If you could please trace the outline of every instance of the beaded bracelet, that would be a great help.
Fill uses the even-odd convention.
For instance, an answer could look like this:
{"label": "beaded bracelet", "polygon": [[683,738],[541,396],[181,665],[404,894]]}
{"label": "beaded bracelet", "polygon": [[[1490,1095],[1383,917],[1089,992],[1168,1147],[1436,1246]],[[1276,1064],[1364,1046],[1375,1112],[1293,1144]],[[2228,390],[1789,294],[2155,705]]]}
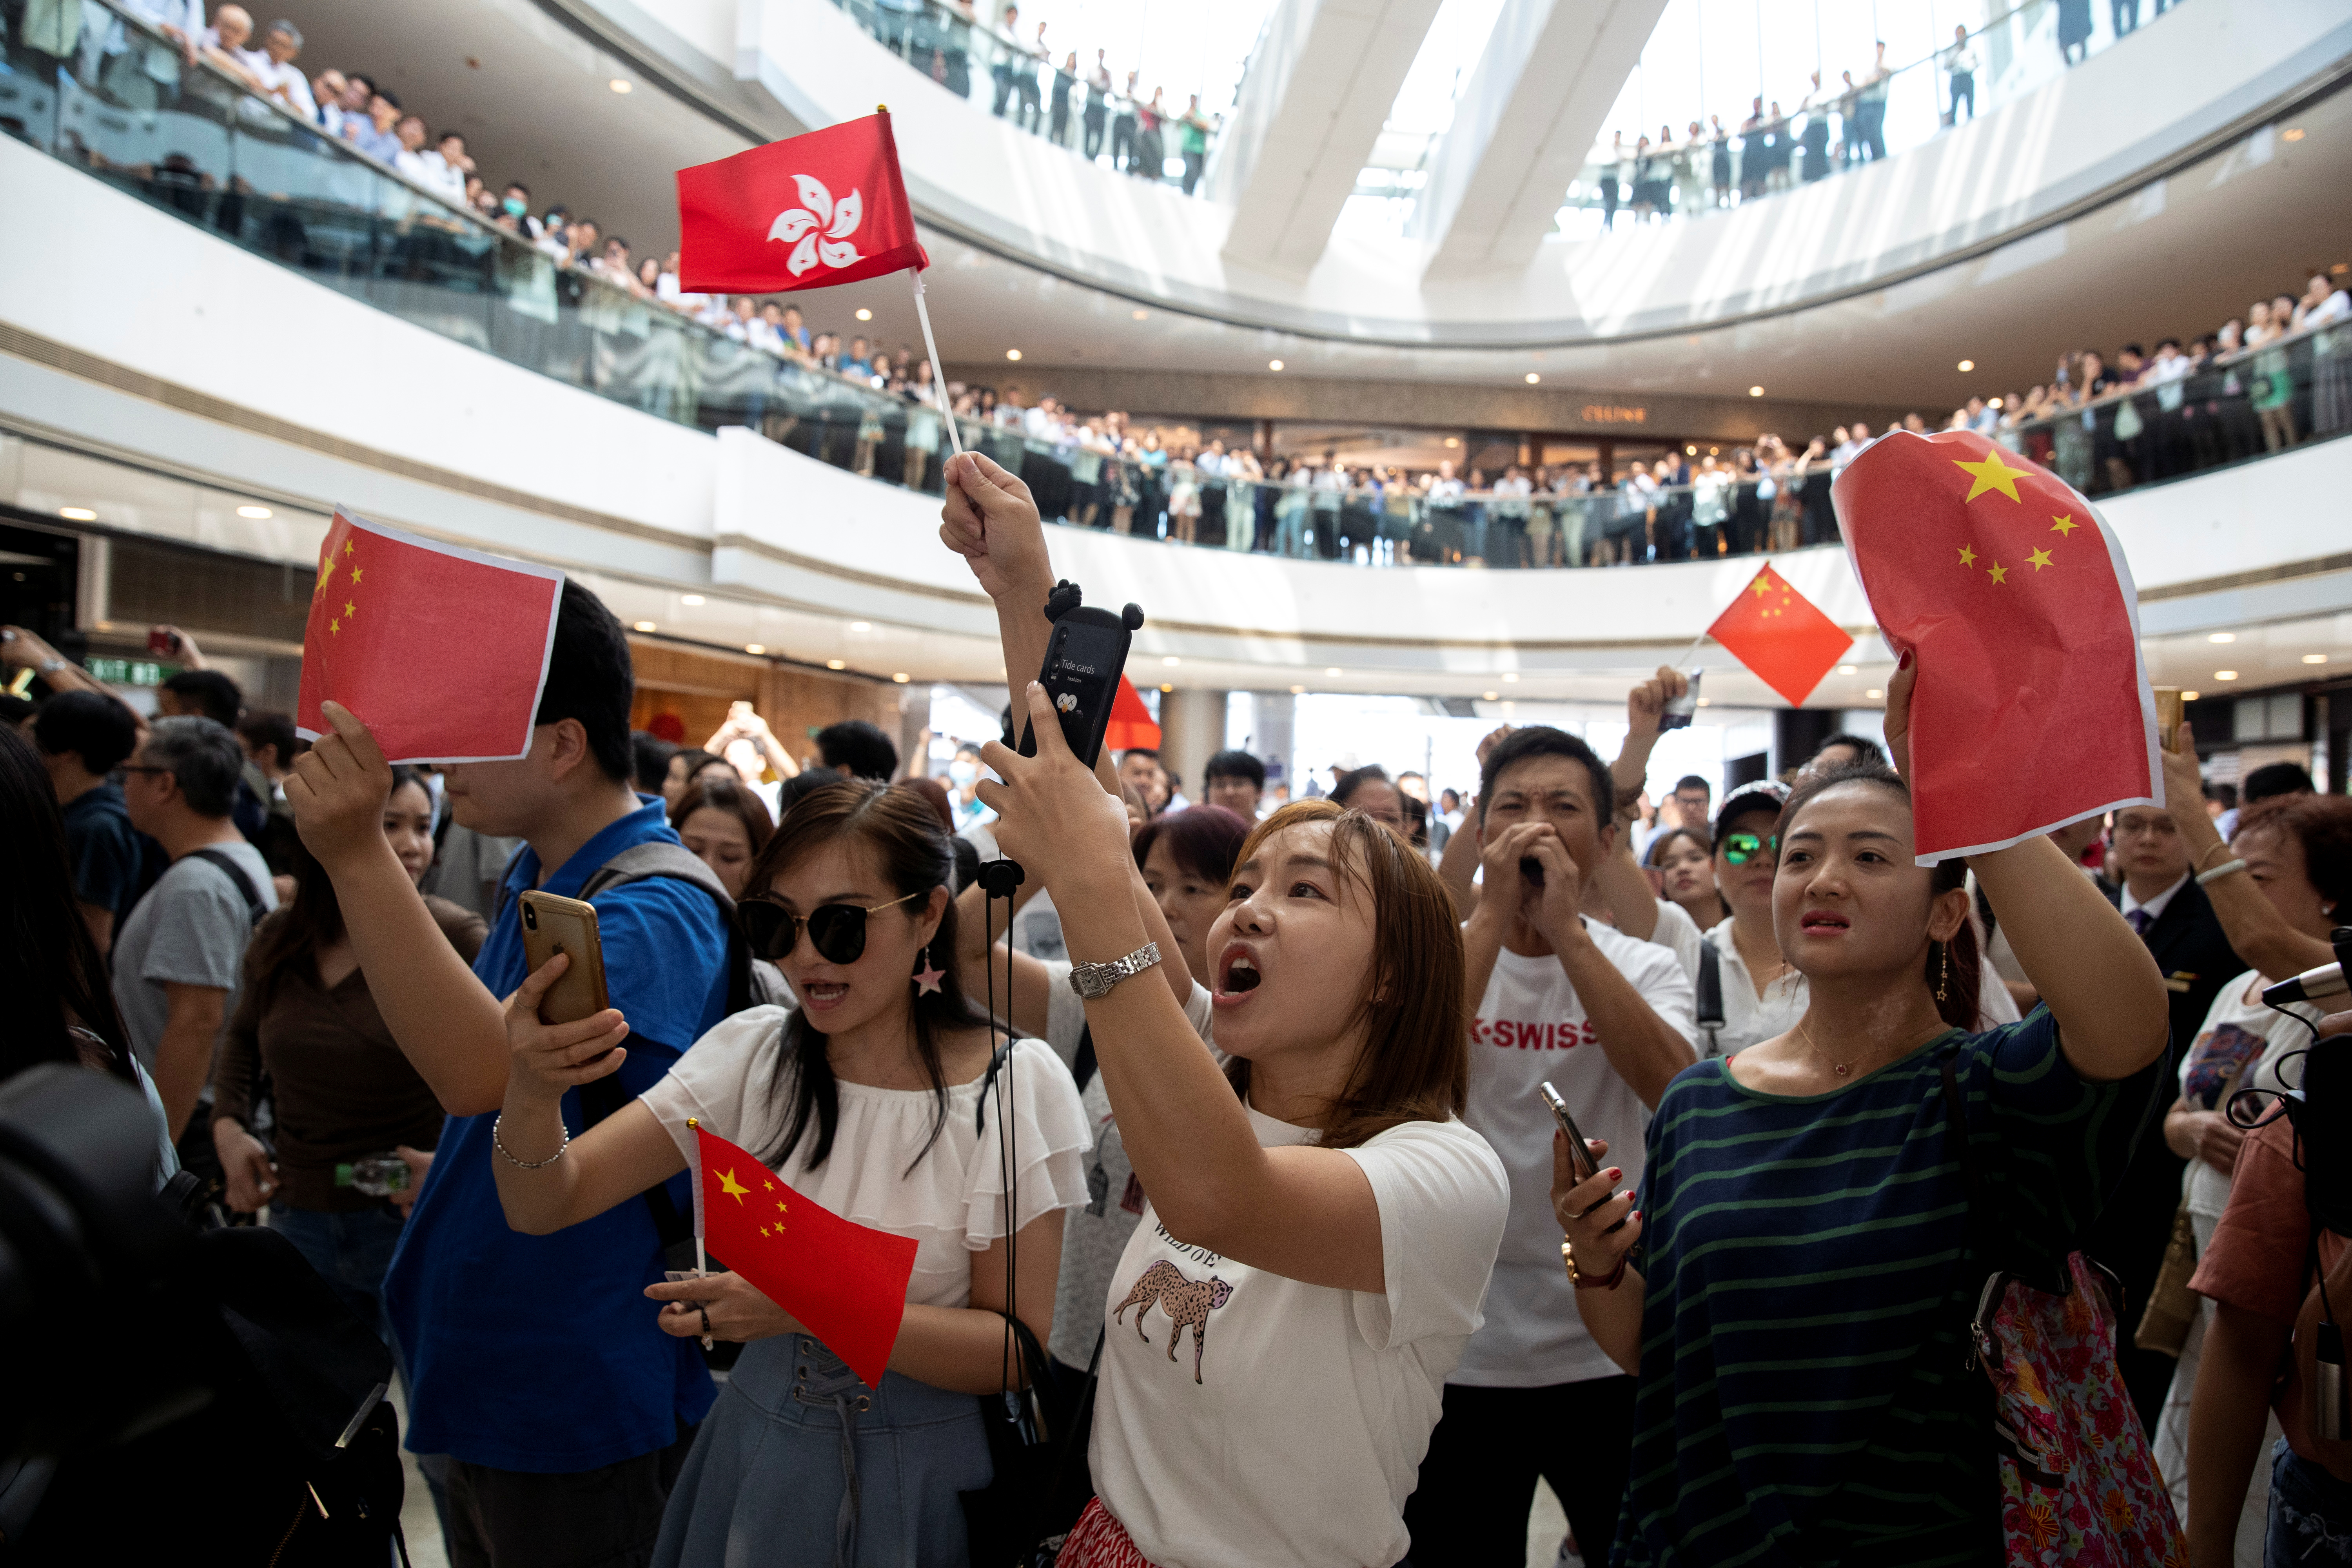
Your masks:
{"label": "beaded bracelet", "polygon": [[526,1161],[516,1156],[504,1146],[500,1134],[503,1116],[502,1110],[493,1122],[493,1142],[497,1152],[510,1163],[521,1169],[533,1170],[543,1168],[564,1156],[572,1137],[567,1125],[564,1129],[562,1142],[552,1154],[540,1161]]}
{"label": "beaded bracelet", "polygon": [[1572,1244],[1564,1237],[1560,1246],[1563,1261],[1573,1287],[1578,1289],[1613,1289],[1622,1282],[1627,1268],[1628,1257],[1621,1257],[1614,1269],[1607,1276],[1596,1279],[1580,1274],[1573,1254]]}

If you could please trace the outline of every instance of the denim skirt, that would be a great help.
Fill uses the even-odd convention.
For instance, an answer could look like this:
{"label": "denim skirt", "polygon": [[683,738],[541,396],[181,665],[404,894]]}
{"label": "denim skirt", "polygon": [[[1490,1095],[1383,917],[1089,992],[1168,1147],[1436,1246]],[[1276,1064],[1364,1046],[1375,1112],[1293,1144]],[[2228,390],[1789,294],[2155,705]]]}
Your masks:
{"label": "denim skirt", "polygon": [[700,1429],[667,1506],[654,1559],[656,1568],[963,1568],[969,1558],[959,1492],[985,1489],[993,1474],[977,1399],[887,1372],[878,1389],[867,1385],[812,1336],[792,1334],[750,1343]]}

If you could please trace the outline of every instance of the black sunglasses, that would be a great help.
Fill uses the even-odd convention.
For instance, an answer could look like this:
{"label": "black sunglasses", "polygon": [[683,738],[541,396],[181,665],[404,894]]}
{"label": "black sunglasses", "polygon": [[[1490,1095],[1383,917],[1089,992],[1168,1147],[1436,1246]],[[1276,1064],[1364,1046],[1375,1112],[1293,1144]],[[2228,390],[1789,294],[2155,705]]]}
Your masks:
{"label": "black sunglasses", "polygon": [[1760,837],[1750,833],[1734,833],[1724,836],[1721,846],[1727,862],[1735,866],[1744,865],[1753,858],[1772,858],[1777,851],[1777,835]]}
{"label": "black sunglasses", "polygon": [[856,963],[866,950],[867,915],[908,902],[920,894],[910,893],[898,900],[870,908],[837,903],[822,904],[803,920],[766,895],[753,895],[737,904],[737,918],[753,955],[772,962],[782,962],[796,949],[803,923],[815,952],[828,962],[845,965]]}

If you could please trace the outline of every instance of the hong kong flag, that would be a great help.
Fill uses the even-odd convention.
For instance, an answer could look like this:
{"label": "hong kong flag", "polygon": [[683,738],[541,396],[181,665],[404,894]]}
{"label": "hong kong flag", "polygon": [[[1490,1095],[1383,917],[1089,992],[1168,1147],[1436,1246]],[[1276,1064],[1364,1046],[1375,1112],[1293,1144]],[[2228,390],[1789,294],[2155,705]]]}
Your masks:
{"label": "hong kong flag", "polygon": [[1831,492],[1841,531],[1887,645],[1916,658],[1918,673],[1910,710],[1911,785],[1919,863],[2004,847],[2093,814],[2162,798],[2157,712],[2139,652],[2136,589],[2119,543],[2086,499],[2050,474],[1971,432],[1895,433],[1878,440],[1845,468]]}
{"label": "hong kong flag", "polygon": [[496,557],[360,519],[339,507],[321,548],[305,636],[296,716],[297,734],[312,741],[332,731],[320,707],[325,699],[339,702],[366,724],[388,760],[396,763],[455,763],[513,759],[527,755],[550,660],[563,574],[556,569]]}
{"label": "hong kong flag", "polygon": [[888,114],[879,112],[677,172],[681,232],[681,287],[691,292],[768,293],[831,286],[929,265],[906,194]]}
{"label": "hong kong flag", "polygon": [[1708,636],[1730,651],[1741,663],[1792,705],[1801,707],[1828,671],[1845,655],[1854,641],[1847,632],[1795,589],[1768,563],[1708,628]]}
{"label": "hong kong flag", "polygon": [[710,1253],[793,1316],[870,1386],[879,1386],[902,1321],[906,1292],[918,1247],[915,1239],[867,1227],[840,1217],[782,1182],[752,1154],[689,1120],[698,1145],[696,1187],[701,1230]]}

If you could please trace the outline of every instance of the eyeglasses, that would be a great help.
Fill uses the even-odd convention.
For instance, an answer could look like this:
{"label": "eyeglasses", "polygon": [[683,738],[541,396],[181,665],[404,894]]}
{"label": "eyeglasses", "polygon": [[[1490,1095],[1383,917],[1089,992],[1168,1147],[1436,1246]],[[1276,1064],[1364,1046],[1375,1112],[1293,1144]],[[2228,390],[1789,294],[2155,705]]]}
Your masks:
{"label": "eyeglasses", "polygon": [[763,894],[742,900],[737,906],[738,921],[754,955],[774,963],[785,960],[797,947],[803,924],[815,952],[827,962],[845,965],[856,963],[865,952],[868,914],[908,902],[922,894],[913,893],[872,908],[837,903],[822,904],[803,920]]}
{"label": "eyeglasses", "polygon": [[1771,859],[1777,853],[1777,835],[1761,837],[1748,833],[1734,833],[1724,836],[1719,844],[1727,861],[1733,866],[1746,865],[1751,858]]}

